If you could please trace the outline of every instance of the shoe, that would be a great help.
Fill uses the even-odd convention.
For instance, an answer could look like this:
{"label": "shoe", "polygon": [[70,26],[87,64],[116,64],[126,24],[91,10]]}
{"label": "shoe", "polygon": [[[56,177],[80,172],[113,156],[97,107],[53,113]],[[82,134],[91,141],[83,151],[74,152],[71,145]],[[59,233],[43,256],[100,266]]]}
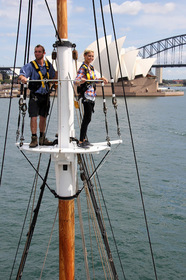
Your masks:
{"label": "shoe", "polygon": [[30,148],[33,148],[38,146],[38,143],[37,136],[32,136],[31,139],[31,143],[29,145]]}
{"label": "shoe", "polygon": [[85,142],[81,142],[83,143],[79,143],[76,145],[80,148],[88,149],[89,148],[88,145],[87,146]]}
{"label": "shoe", "polygon": [[86,140],[82,143],[84,143],[88,146],[93,146],[93,144],[92,144],[87,140]]}
{"label": "shoe", "polygon": [[48,146],[52,146],[53,144],[53,142],[48,140],[49,139],[45,138],[45,136],[41,136],[43,137],[39,137],[39,145],[43,146],[42,145]]}

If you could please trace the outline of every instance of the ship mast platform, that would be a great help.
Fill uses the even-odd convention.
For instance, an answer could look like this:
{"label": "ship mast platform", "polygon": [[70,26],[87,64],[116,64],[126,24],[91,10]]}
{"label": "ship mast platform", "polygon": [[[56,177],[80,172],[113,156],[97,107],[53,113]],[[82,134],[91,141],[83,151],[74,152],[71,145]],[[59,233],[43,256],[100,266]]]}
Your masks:
{"label": "ship mast platform", "polygon": [[34,148],[30,148],[29,145],[29,143],[23,143],[22,147],[21,145],[20,147],[20,143],[16,143],[16,146],[19,146],[19,149],[26,152],[37,153],[44,153],[54,155],[54,156],[58,154],[98,154],[102,151],[107,150],[111,150],[112,145],[121,144],[122,142],[121,138],[120,140],[116,140],[110,141],[110,145],[109,147],[108,142],[104,142],[92,143],[92,146],[90,146],[86,148],[82,148],[78,147],[75,141],[72,141],[70,147],[64,148],[58,148],[58,145],[50,146],[38,146]]}

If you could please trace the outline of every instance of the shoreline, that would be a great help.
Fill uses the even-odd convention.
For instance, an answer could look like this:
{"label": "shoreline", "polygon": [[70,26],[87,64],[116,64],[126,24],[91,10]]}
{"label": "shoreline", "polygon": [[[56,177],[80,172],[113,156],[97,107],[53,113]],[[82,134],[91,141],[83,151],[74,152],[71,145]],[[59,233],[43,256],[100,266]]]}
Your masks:
{"label": "shoreline", "polygon": [[[164,87],[162,88],[157,88],[153,87],[153,88],[146,87],[142,87],[138,88],[134,85],[125,85],[124,88],[126,97],[161,97],[180,96],[184,96],[184,91],[180,89],[181,90],[177,90]],[[10,86],[6,85],[6,87],[0,89],[0,98],[10,98],[11,88],[11,84]],[[120,83],[115,84],[114,82],[114,92],[117,98],[118,97],[123,97],[123,88]],[[104,86],[104,93],[105,97],[112,97],[112,88],[110,84],[108,84]],[[15,85],[12,91],[12,98],[19,98],[20,96],[20,85]],[[101,85],[97,85],[96,92],[97,97],[102,97],[102,89]],[[27,90],[27,97],[29,97],[29,90]],[[54,93],[51,93],[50,96],[54,96]]]}

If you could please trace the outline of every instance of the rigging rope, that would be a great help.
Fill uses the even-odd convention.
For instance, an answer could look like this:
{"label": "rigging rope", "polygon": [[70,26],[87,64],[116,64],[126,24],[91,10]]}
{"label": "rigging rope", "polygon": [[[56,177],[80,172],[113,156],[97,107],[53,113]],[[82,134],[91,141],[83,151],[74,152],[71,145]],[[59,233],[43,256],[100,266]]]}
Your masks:
{"label": "rigging rope", "polygon": [[[78,197],[77,200],[78,215],[79,217],[80,228],[82,240],[82,244],[84,255],[85,267],[87,280],[90,280],[90,276],[88,264],[87,253],[86,245],[85,244],[85,240],[83,226],[83,222],[82,215],[81,206],[80,197]],[[77,188],[78,190],[78,187]]]}
{"label": "rigging rope", "polygon": [[[16,140],[17,142],[20,133],[19,131],[19,127],[21,114],[22,111],[22,125],[20,141],[20,146],[24,145],[23,144],[24,138],[24,124],[27,107],[26,103],[27,91],[27,84],[23,85],[22,83],[21,86],[21,91],[19,103],[19,109],[18,122],[18,126],[16,134]],[[27,19],[26,37],[25,42],[24,62],[24,64],[28,63],[29,59],[30,45],[31,34],[32,20],[33,2],[33,0],[29,0],[28,6]]]}
{"label": "rigging rope", "polygon": [[47,0],[45,0],[46,5],[50,16],[55,30],[56,31],[56,35],[59,41],[61,42],[61,38],[60,37],[57,29],[53,18],[48,4]]}
{"label": "rigging rope", "polygon": [[[15,264],[17,257],[17,256],[21,242],[22,237],[27,217],[30,204],[32,195],[33,194],[33,190],[37,183],[36,181],[38,176],[38,174],[35,174],[35,176],[31,191],[30,196],[29,198],[27,207],[23,223],[19,239],[15,255],[11,271],[9,280],[11,280],[11,279],[15,265]],[[37,170],[39,170],[40,161],[39,159]],[[33,209],[31,212],[32,215],[33,211]]]}
{"label": "rigging rope", "polygon": [[[91,203],[91,199],[90,194],[88,190],[88,187],[85,181],[85,187],[87,202],[87,209],[89,214],[88,217],[90,217],[92,222],[94,233],[96,240],[102,266],[105,277],[105,279],[107,279],[107,275],[110,275],[111,280],[112,278],[112,272],[110,269],[108,259],[106,256],[105,250],[104,249],[103,240],[101,237],[101,233],[99,229],[98,222],[97,223],[95,212],[93,208],[93,204]],[[89,223],[89,234],[90,236],[91,237],[91,232],[90,221]],[[91,238],[90,238],[91,244],[92,245],[92,238]],[[92,260],[93,258],[93,249],[92,251]],[[90,246],[92,247],[94,246]]]}
{"label": "rigging rope", "polygon": [[115,95],[114,84],[114,80],[112,75],[110,59],[109,51],[108,46],[106,30],[104,16],[103,9],[102,0],[100,0],[100,4],[101,10],[102,21],[104,33],[105,41],[107,56],[109,71],[111,83],[112,95],[112,102],[115,110],[115,114],[117,127],[117,133],[119,137],[121,136],[121,132],[120,131],[118,115],[117,110],[117,100]]}
{"label": "rigging rope", "polygon": [[20,0],[19,11],[17,27],[16,45],[15,50],[14,59],[13,70],[13,74],[11,86],[11,90],[9,104],[8,115],[6,129],[4,144],[3,153],[2,161],[1,166],[0,183],[0,187],[2,182],[2,177],[3,173],[4,165],[5,156],[6,148],[8,133],[10,117],[11,105],[12,101],[12,97],[13,85],[15,74],[16,63],[17,55],[18,46],[19,36],[20,25],[21,15],[22,4],[22,0]]}
{"label": "rigging rope", "polygon": [[[148,238],[150,249],[153,266],[155,277],[156,280],[159,278],[157,278],[157,274],[154,256],[152,248],[151,238],[150,237],[150,233],[148,225],[147,217],[145,207],[143,196],[142,188],[141,183],[138,166],[134,143],[131,125],[130,120],[128,107],[126,97],[123,80],[124,79],[120,79],[122,80],[123,96],[124,96],[126,110],[129,128],[132,146],[134,158],[136,169],[137,174],[138,182],[140,193],[142,204],[144,216],[146,227]],[[113,16],[111,4],[111,1],[109,0],[109,4],[110,12],[112,23],[114,35],[114,38],[116,46],[118,61],[119,65],[119,69],[121,77],[122,78],[122,74],[121,65],[119,57],[119,53],[117,43],[117,41],[115,29]]]}
{"label": "rigging rope", "polygon": [[[105,208],[105,209],[107,216],[108,220],[112,235],[114,243],[117,253],[120,264],[121,270],[122,268],[123,279],[127,280],[126,279],[123,266],[121,260],[120,256],[119,251],[116,240],[113,229],[110,218],[107,207],[104,196],[100,181],[97,173],[96,171],[96,175],[99,186],[103,201]],[[95,164],[93,161],[94,165],[94,169],[95,168]]]}
{"label": "rigging rope", "polygon": [[92,202],[94,207],[95,212],[98,222],[98,223],[102,236],[105,247],[109,261],[112,272],[116,280],[117,278],[118,280],[118,276],[115,267],[112,257],[108,241],[105,229],[101,218],[100,211],[100,210],[98,206],[93,188],[92,182],[88,181],[88,172],[87,167],[85,162],[84,157],[83,155],[80,155],[83,164],[83,168],[85,172],[86,184],[87,182],[89,192],[91,197]]}
{"label": "rigging rope", "polygon": [[[99,65],[101,78],[103,76],[102,73],[102,67],[100,55],[99,41],[98,36],[98,31],[96,15],[95,8],[95,4],[94,0],[92,1],[93,7],[94,19],[96,35],[96,38],[97,46],[98,53]],[[109,147],[110,145],[110,138],[108,134],[108,127],[107,116],[107,112],[106,101],[104,91],[104,83],[102,83],[102,88],[103,104],[103,110],[105,117],[105,123],[106,135],[107,133],[106,139],[108,143]]]}
{"label": "rigging rope", "polygon": [[29,231],[27,236],[27,240],[25,246],[22,256],[18,271],[16,279],[17,280],[21,279],[24,267],[28,253],[32,238],[37,220],[37,219],[39,212],[43,196],[45,188],[48,175],[50,167],[51,159],[51,157],[50,157],[46,171],[43,183],[40,189],[40,194],[38,200],[37,205],[34,211],[34,214],[31,225],[30,226]]}
{"label": "rigging rope", "polygon": [[58,210],[58,206],[57,208],[53,224],[49,240],[45,256],[43,264],[41,271],[39,280],[41,280],[43,271],[44,269],[45,264],[49,249],[49,248],[51,241],[52,236],[55,224],[57,218]]}

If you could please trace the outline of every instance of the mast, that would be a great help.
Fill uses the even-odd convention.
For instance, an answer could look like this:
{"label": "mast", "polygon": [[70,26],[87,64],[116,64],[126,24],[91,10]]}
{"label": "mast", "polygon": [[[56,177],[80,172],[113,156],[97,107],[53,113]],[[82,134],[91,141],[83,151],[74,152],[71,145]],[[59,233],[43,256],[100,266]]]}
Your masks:
{"label": "mast", "polygon": [[[62,42],[57,42],[58,80],[59,78],[58,89],[58,141],[59,153],[55,159],[57,194],[64,197],[75,195],[76,179],[76,154],[71,155],[59,152],[65,148],[70,148],[70,137],[74,136],[74,124],[73,89],[69,82],[64,80],[69,80],[69,73],[72,74],[72,52],[70,42],[68,42],[67,21],[67,0],[57,0],[57,16],[58,32]],[[64,200],[58,199],[59,213],[59,280],[75,280],[75,227],[74,204],[74,200]]]}

